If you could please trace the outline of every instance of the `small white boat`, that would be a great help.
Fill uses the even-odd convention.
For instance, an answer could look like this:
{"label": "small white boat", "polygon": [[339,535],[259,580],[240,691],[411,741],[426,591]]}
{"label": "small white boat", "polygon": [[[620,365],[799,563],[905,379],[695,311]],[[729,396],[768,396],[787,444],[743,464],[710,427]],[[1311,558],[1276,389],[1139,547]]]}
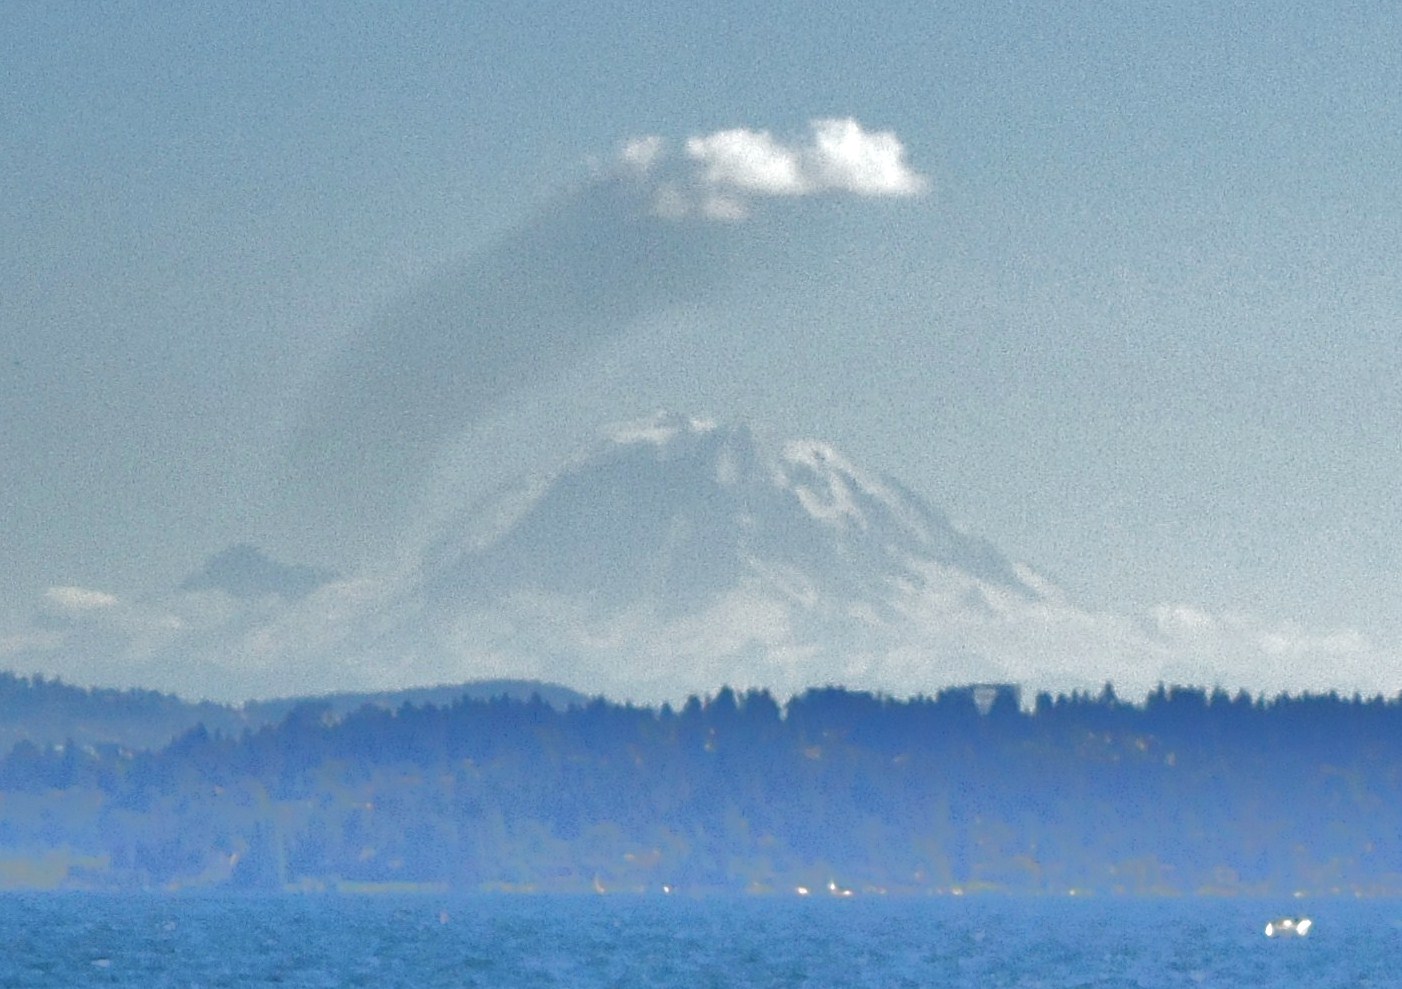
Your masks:
{"label": "small white boat", "polygon": [[1267,937],[1303,937],[1307,935],[1312,926],[1312,920],[1307,917],[1295,918],[1286,917],[1273,920],[1265,925],[1265,933]]}

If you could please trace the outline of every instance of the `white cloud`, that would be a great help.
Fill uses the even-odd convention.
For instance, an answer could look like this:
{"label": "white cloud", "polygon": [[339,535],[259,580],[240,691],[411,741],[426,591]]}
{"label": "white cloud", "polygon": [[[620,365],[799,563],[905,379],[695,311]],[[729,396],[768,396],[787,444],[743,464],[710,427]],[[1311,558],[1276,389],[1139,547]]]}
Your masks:
{"label": "white cloud", "polygon": [[[275,596],[241,599],[215,591],[180,592],[159,600],[128,600],[79,586],[52,587],[45,593],[47,615],[16,634],[0,635],[0,656],[23,656],[25,666],[80,682],[124,682],[223,699],[459,681],[488,676],[542,677],[619,698],[653,702],[713,691],[721,685],[767,687],[783,696],[825,682],[901,695],[975,681],[1004,680],[1022,683],[1028,698],[1036,690],[1098,689],[1108,679],[1123,698],[1141,699],[1158,681],[1266,693],[1339,690],[1394,694],[1402,687],[1398,647],[1347,629],[1319,629],[1173,602],[1136,614],[1083,608],[1058,592],[1032,598],[932,561],[910,560],[910,580],[887,580],[878,595],[851,597],[828,590],[796,567],[770,566],[756,556],[740,582],[682,614],[649,597],[620,610],[599,609],[582,597],[518,591],[496,600],[432,607],[433,587],[417,567],[331,582],[294,601]],[[618,428],[618,439],[659,443],[674,429],[707,432],[714,424],[663,417]],[[848,491],[809,491],[817,516],[856,512]],[[788,463],[818,463],[837,454],[814,443],[786,446]]]}
{"label": "white cloud", "polygon": [[1182,638],[1212,634],[1218,629],[1218,622],[1211,615],[1186,605],[1169,605],[1165,604],[1156,606],[1150,610],[1153,625],[1158,632],[1164,635]]}
{"label": "white cloud", "polygon": [[[892,131],[869,131],[853,118],[824,118],[811,120],[806,140],[786,143],[765,130],[731,128],[689,138],[684,142],[684,161],[668,170],[668,176],[651,191],[654,212],[670,220],[692,215],[731,223],[748,217],[752,199],[843,193],[863,197],[909,197],[925,192],[930,182],[916,171],[907,163],[905,146]],[[653,176],[667,164],[667,144],[661,136],[651,135],[627,140],[618,156],[621,164],[639,176]]]}
{"label": "white cloud", "polygon": [[[1273,623],[1240,611],[1214,615],[1181,605],[1164,605],[1152,610],[1149,624],[1155,643],[1164,650],[1167,674],[1163,679],[1227,681],[1222,671],[1232,670],[1238,682],[1222,682],[1223,686],[1248,688],[1269,693],[1332,690],[1393,693],[1399,689],[1395,651],[1375,642],[1355,629],[1308,629],[1293,623]],[[1214,678],[1208,671],[1219,671]]]}
{"label": "white cloud", "polygon": [[689,138],[686,143],[687,156],[702,166],[701,180],[708,185],[732,188],[744,192],[770,196],[799,195],[812,191],[812,183],[803,175],[800,151],[778,144],[767,131],[753,131],[745,129],[730,129],[706,136]]}
{"label": "white cloud", "polygon": [[48,603],[66,612],[75,613],[89,612],[111,608],[118,604],[117,597],[109,593],[76,586],[54,586],[47,589],[44,596]]}
{"label": "white cloud", "polygon": [[654,135],[630,139],[624,144],[619,156],[622,162],[642,173],[648,172],[664,153],[666,141],[662,138]]}
{"label": "white cloud", "polygon": [[692,210],[691,198],[676,183],[665,182],[652,191],[652,212],[660,218],[670,220],[679,220],[687,216]]}
{"label": "white cloud", "polygon": [[926,179],[911,170],[905,161],[904,147],[893,132],[866,133],[854,118],[817,120],[813,122],[814,142],[806,154],[808,168],[821,187],[844,190],[863,196],[912,196],[924,191],[928,184]]}
{"label": "white cloud", "polygon": [[711,195],[706,198],[701,207],[701,212],[706,218],[726,222],[736,222],[747,218],[749,214],[748,207],[737,197],[722,195]]}
{"label": "white cloud", "polygon": [[1123,698],[1139,699],[1159,681],[1266,693],[1336,690],[1395,693],[1400,687],[1396,649],[1350,630],[1311,629],[1236,612],[1216,613],[1177,603],[1136,615],[1087,610],[1059,597],[1030,600],[950,569],[930,565],[909,585],[892,586],[884,604],[852,605],[805,584],[802,573],[780,574],[757,565],[748,580],[694,612],[672,615],[646,599],[620,612],[599,613],[574,597],[518,593],[489,606],[474,606],[440,615],[425,613],[413,573],[333,582],[295,603],[272,598],[246,602],[208,592],[183,593],[164,601],[130,604],[85,588],[53,588],[46,597],[52,605],[78,608],[88,618],[61,632],[38,625],[0,639],[0,656],[23,655],[28,665],[78,681],[139,682],[193,696],[244,697],[458,681],[487,676],[537,676],[621,698],[656,701],[712,691],[722,684],[767,687],[782,695],[827,682],[901,695],[986,679],[1021,682],[1029,698],[1035,690],[1097,689],[1109,679]]}

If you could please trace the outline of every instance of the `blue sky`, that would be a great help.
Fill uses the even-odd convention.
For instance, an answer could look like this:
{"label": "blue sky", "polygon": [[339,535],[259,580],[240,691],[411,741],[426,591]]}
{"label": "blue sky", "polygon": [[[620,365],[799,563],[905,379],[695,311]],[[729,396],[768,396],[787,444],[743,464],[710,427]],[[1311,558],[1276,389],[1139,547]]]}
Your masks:
{"label": "blue sky", "polygon": [[[889,472],[1095,606],[1137,610],[1168,602],[1322,630],[1355,629],[1377,644],[1378,682],[1396,688],[1402,555],[1400,341],[1402,250],[1402,14],[1393,4],[919,4],[853,6],[557,4],[31,4],[6,8],[0,47],[0,505],[0,636],[24,627],[50,587],[83,587],[127,599],[176,584],[222,548],[251,541],[281,560],[348,573],[393,556],[423,513],[564,457],[609,423],[667,407],[827,439],[870,468]],[[830,118],[896,137],[921,194],[867,197],[841,188],[752,198],[743,219],[633,217],[653,192],[628,186],[617,157],[630,139],[661,136],[680,175],[688,140],[740,128],[798,149]],[[428,375],[437,345],[474,372],[444,382],[444,393],[383,379],[367,405],[354,370],[393,352]],[[443,314],[468,309],[482,326],[505,326],[528,303],[535,327],[504,352],[443,337]],[[381,428],[393,408],[419,423],[412,449]]]}

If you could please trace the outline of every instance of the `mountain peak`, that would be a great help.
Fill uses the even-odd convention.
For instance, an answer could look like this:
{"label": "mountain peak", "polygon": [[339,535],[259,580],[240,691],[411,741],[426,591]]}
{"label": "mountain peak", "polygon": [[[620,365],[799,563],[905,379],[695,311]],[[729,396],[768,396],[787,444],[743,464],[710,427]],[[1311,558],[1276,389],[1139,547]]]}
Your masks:
{"label": "mountain peak", "polygon": [[729,587],[775,569],[806,574],[804,580],[868,597],[885,597],[893,585],[907,583],[934,567],[1031,599],[1041,598],[1046,582],[1032,580],[988,542],[960,531],[949,519],[899,482],[862,470],[830,444],[815,440],[770,441],[756,436],[747,424],[727,425],[670,411],[612,426],[603,445],[536,486],[509,526],[486,543],[465,541],[449,567],[480,585],[489,573],[521,588],[558,590],[564,584],[589,587],[592,594],[632,601],[649,575],[672,574],[652,590],[664,604],[667,596],[691,600],[697,587]]}
{"label": "mountain peak", "polygon": [[454,641],[470,634],[472,651],[501,657],[529,655],[528,675],[554,676],[553,656],[577,667],[583,654],[609,670],[627,670],[633,685],[607,683],[620,696],[656,697],[688,674],[674,663],[703,663],[728,683],[799,688],[826,680],[853,682],[852,662],[870,663],[948,612],[983,622],[1005,608],[1031,606],[1056,590],[1029,569],[1011,562],[993,544],[964,532],[900,482],[864,470],[829,443],[813,440],[774,441],[750,428],[664,411],[642,420],[613,425],[594,449],[531,487],[507,525],[486,542],[447,534],[423,573],[420,620],[425,628],[451,629]]}

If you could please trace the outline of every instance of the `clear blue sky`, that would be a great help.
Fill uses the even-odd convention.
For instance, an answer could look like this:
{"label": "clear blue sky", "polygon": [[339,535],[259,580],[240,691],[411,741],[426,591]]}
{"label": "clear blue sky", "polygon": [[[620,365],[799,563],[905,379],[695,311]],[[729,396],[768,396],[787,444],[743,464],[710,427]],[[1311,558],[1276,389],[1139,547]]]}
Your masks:
{"label": "clear blue sky", "polygon": [[[1402,355],[1402,8],[1390,3],[919,3],[769,3],[7,4],[0,19],[0,641],[57,585],[133,598],[176,583],[222,547],[247,540],[283,560],[351,572],[392,554],[424,498],[462,498],[571,452],[602,424],[666,407],[828,439],[869,468],[892,473],[1015,556],[1032,562],[1092,605],[1132,611],[1167,602],[1400,640]],[[679,149],[688,138],[743,127],[796,146],[829,117],[896,135],[926,191],[910,196],[805,195],[758,197],[744,220],[623,224],[598,188],[628,139],[655,134]],[[485,326],[505,326],[523,298],[540,310],[514,352],[453,352],[474,367],[445,406],[417,394],[421,447],[407,452],[344,395],[347,376],[445,307],[467,306]],[[609,250],[628,258],[599,297],[579,293]],[[370,405],[389,415],[407,392],[388,380]],[[432,329],[402,345],[431,367]]]}

